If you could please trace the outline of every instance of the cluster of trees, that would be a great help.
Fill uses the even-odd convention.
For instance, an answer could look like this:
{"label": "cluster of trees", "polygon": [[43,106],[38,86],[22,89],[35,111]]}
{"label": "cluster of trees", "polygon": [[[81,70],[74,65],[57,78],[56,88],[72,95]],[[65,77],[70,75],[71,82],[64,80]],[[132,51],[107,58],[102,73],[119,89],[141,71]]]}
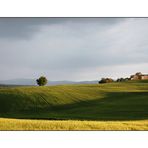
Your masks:
{"label": "cluster of trees", "polygon": [[124,82],[130,80],[130,78],[119,78],[116,80],[111,79],[113,78],[102,78],[98,83],[100,84],[105,83],[118,82]]}
{"label": "cluster of trees", "polygon": [[119,78],[115,81],[120,82],[124,82],[130,80],[130,78]]}
{"label": "cluster of trees", "polygon": [[114,82],[114,80],[110,78],[102,78],[99,82],[100,84],[105,83],[109,83]]}

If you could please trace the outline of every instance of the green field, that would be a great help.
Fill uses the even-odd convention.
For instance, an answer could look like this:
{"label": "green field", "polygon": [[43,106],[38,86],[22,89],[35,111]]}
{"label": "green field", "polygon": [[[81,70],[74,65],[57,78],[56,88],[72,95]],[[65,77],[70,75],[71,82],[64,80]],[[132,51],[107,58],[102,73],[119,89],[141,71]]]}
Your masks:
{"label": "green field", "polygon": [[[133,130],[131,129],[140,130],[148,130],[148,81],[146,80],[144,81],[132,81],[116,83],[101,84],[79,85],[70,85],[35,87],[0,87],[0,130],[15,130],[19,129],[24,130],[70,130],[88,130],[92,129],[97,130]],[[38,128],[33,129],[32,126],[33,124],[35,127],[35,123]],[[31,119],[39,119],[37,120],[29,120]],[[2,127],[3,122],[8,124],[4,124]],[[75,125],[79,128],[74,128]],[[30,119],[28,120],[21,120],[23,119]],[[5,119],[10,118],[12,119]]]}

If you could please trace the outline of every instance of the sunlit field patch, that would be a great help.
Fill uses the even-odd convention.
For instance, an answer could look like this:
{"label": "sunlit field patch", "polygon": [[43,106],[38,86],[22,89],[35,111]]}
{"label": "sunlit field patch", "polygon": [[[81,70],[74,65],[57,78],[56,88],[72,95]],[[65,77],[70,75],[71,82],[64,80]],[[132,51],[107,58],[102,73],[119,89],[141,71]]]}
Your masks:
{"label": "sunlit field patch", "polygon": [[0,121],[0,130],[148,130],[148,120],[138,121],[77,121],[71,120],[63,121],[57,120],[58,121],[51,120],[53,121],[37,120],[32,120],[14,119],[5,119],[1,118]]}

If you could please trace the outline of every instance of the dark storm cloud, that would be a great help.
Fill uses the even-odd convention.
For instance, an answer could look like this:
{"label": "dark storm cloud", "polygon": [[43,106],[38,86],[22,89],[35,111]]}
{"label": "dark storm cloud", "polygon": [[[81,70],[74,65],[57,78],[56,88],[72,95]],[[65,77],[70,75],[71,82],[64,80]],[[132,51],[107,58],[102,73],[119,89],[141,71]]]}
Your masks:
{"label": "dark storm cloud", "polygon": [[10,38],[14,39],[17,38],[17,39],[21,38],[25,38],[27,39],[33,36],[38,31],[39,31],[42,26],[49,25],[65,23],[79,24],[80,23],[86,24],[93,23],[97,23],[103,25],[107,25],[115,23],[122,20],[119,18],[113,18],[115,19],[107,18],[0,18],[0,37],[3,38]]}

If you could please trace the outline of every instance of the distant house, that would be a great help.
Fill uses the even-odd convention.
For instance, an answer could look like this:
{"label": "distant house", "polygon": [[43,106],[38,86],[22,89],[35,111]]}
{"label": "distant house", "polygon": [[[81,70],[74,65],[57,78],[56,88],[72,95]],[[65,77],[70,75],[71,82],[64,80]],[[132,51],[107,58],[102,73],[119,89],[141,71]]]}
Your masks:
{"label": "distant house", "polygon": [[148,79],[148,75],[146,74],[147,75],[140,73],[142,72],[138,72],[134,75],[131,75],[130,80],[144,80]]}

